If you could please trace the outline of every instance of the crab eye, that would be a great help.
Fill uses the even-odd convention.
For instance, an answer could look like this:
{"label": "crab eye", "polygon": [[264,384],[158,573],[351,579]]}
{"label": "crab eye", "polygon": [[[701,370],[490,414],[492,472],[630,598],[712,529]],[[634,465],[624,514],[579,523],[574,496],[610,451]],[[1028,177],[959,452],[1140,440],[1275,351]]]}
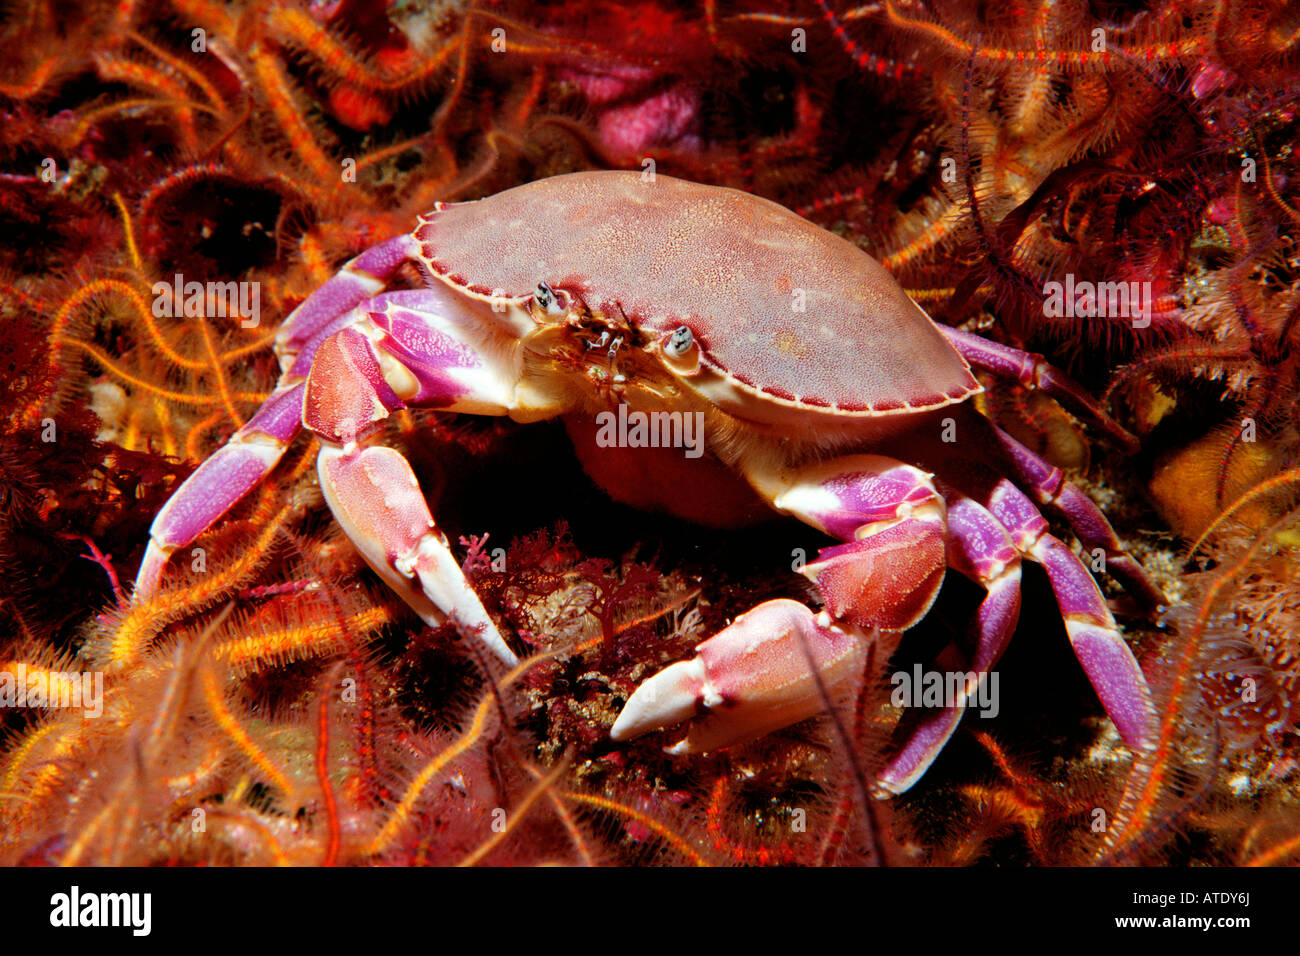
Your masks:
{"label": "crab eye", "polygon": [[540,282],[536,288],[535,301],[547,314],[556,315],[561,314],[564,310],[560,300],[560,296],[545,282]]}
{"label": "crab eye", "polygon": [[674,330],[671,334],[665,347],[665,351],[674,358],[682,357],[693,345],[693,334],[690,328],[684,325]]}

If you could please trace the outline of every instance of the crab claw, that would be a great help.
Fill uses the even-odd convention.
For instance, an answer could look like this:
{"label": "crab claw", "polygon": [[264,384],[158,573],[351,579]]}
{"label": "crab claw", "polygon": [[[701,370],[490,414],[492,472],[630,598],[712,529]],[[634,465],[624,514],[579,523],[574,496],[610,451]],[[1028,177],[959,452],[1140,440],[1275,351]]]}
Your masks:
{"label": "crab claw", "polygon": [[626,740],[692,719],[686,738],[667,750],[675,754],[694,754],[736,745],[822,712],[827,704],[808,665],[811,658],[828,694],[859,675],[863,664],[867,637],[856,628],[833,620],[826,611],[816,615],[804,605],[786,598],[765,602],[737,618],[731,625],[697,647],[695,658],[671,665],[641,685],[624,706],[611,731],[613,740]]}
{"label": "crab claw", "polygon": [[937,517],[902,519],[847,543],[820,550],[818,558],[801,569],[803,574],[816,585],[826,600],[826,607],[838,619],[851,622],[859,627],[899,632],[909,629],[925,615],[937,597],[945,572],[945,545],[941,511]]}

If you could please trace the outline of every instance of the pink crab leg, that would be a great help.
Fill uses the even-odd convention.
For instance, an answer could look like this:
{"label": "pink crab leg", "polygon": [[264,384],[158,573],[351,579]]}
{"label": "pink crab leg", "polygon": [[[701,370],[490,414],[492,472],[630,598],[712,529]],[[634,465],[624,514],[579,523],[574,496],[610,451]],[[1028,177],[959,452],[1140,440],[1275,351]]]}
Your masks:
{"label": "pink crab leg", "polygon": [[886,794],[900,794],[910,788],[925,773],[957,729],[968,700],[1001,657],[1014,634],[1020,610],[1021,559],[1006,530],[979,504],[953,489],[941,487],[948,504],[948,565],[985,587],[986,595],[978,610],[975,623],[975,652],[967,670],[976,676],[967,682],[954,705],[927,711],[907,726],[908,736],[877,779],[877,787]]}
{"label": "pink crab leg", "polygon": [[1074,552],[1047,532],[1047,524],[1032,502],[1016,487],[1005,479],[999,480],[984,503],[995,518],[1008,530],[1018,550],[1044,565],[1066,625],[1067,634],[1076,655],[1125,743],[1136,752],[1146,749],[1153,740],[1156,717],[1149,687],[1133,654],[1125,642],[1094,579]]}
{"label": "pink crab leg", "polygon": [[691,719],[687,736],[668,750],[675,754],[692,754],[715,750],[749,740],[815,715],[825,706],[807,662],[811,659],[827,691],[833,693],[862,672],[867,638],[857,629],[834,620],[826,611],[816,614],[795,600],[775,599],[756,606],[712,638],[699,645],[693,658],[673,664],[640,685],[622,710],[610,733],[614,740],[623,741]]}
{"label": "pink crab leg", "polygon": [[992,373],[1013,378],[1027,388],[1038,389],[1083,413],[1104,429],[1130,453],[1136,450],[1137,442],[1134,436],[1115,422],[1096,402],[1085,389],[1046,361],[1042,355],[1027,352],[991,341],[977,335],[938,324],[938,329],[952,344],[967,362]]}
{"label": "pink crab leg", "polygon": [[907,629],[928,611],[942,581],[945,562],[945,507],[926,472],[882,456],[857,455],[755,480],[778,508],[847,542],[822,551],[802,572],[817,584],[827,604],[818,616],[795,601],[771,601],[758,606],[698,647],[696,657],[670,666],[640,686],[628,701],[610,733],[621,741],[698,716],[673,753],[693,753],[730,746],[821,712],[826,704],[807,665],[810,653],[827,688],[839,685],[854,666],[860,667],[868,631],[897,633]]}
{"label": "pink crab leg", "polygon": [[1075,486],[1067,481],[1063,473],[995,426],[990,426],[1004,453],[1002,457],[1013,478],[1028,488],[1039,503],[1055,507],[1066,517],[1085,548],[1089,550],[1100,548],[1104,556],[1105,568],[1144,608],[1153,609],[1167,603],[1165,596],[1146,575],[1140,565],[1124,551],[1110,524],[1092,500]]}

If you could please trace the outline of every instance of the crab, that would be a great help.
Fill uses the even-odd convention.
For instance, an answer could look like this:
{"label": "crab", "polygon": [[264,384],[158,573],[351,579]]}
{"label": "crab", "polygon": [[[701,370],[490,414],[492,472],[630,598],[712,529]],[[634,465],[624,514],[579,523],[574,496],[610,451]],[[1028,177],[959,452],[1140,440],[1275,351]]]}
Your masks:
{"label": "crab", "polygon": [[[1148,685],[1091,573],[1071,549],[1051,533],[1038,505],[1058,508],[1083,544],[1139,603],[1154,608],[1162,597],[1120,543],[1098,508],[1058,471],[980,415],[969,400],[981,390],[972,366],[1044,390],[1125,441],[1132,440],[1077,385],[1037,356],[936,324],[868,253],[777,204],[747,193],[638,172],[602,171],[545,178],[474,202],[437,204],[413,230],[362,252],[297,307],[276,334],[281,380],[257,413],[181,485],[156,516],[134,590],[138,600],[157,591],[169,555],[192,542],[269,473],[302,427],[319,439],[318,480],[329,508],[366,563],[428,623],[453,625],[511,667],[518,660],[463,574],[401,453],[371,441],[385,417],[408,405],[532,422],[562,416],[587,473],[613,498],[725,530],[777,511],[837,540],[801,569],[822,598],[818,609],[785,598],[761,603],[634,690],[610,731],[616,742],[686,722],[688,732],[671,750],[690,754],[730,747],[815,715],[825,708],[826,694],[859,676],[870,642],[900,635],[928,613],[949,567],[981,585],[984,594],[960,658],[965,675],[945,705],[918,712],[876,780],[880,795],[899,794],[915,783],[938,755],[1012,636],[1019,614],[1022,559],[1038,561],[1047,570],[1074,651],[1125,744],[1136,752],[1152,745],[1155,714]],[[701,450],[611,439],[614,410],[626,415],[691,417],[704,425]],[[424,288],[386,290],[407,262],[419,269]]]}

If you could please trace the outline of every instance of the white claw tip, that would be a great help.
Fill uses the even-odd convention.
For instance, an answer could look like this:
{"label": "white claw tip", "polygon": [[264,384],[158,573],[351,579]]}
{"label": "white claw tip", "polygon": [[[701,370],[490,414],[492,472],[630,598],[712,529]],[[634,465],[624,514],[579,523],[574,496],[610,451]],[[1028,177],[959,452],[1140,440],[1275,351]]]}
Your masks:
{"label": "white claw tip", "polygon": [[678,724],[694,716],[702,699],[707,682],[703,659],[696,657],[670,666],[641,684],[623,708],[611,730],[611,738],[617,741],[629,740],[655,730]]}

